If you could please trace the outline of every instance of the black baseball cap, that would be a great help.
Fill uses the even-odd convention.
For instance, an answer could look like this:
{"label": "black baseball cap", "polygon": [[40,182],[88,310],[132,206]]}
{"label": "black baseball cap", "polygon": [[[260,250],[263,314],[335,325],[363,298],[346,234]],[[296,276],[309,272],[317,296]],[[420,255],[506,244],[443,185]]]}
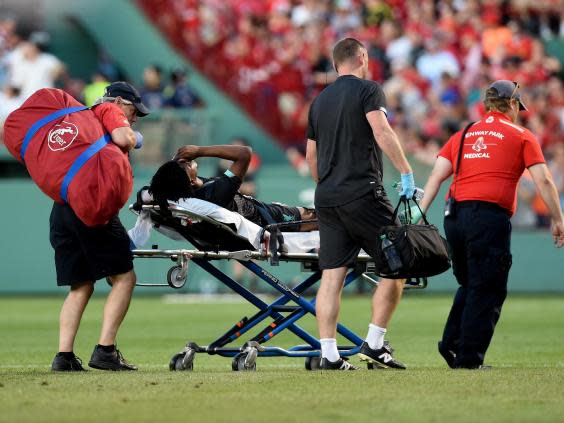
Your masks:
{"label": "black baseball cap", "polygon": [[141,97],[139,93],[134,86],[126,82],[122,81],[118,81],[112,83],[106,87],[104,94],[105,97],[120,97],[126,100],[131,101],[137,110],[137,114],[139,117],[143,117],[149,114],[150,110],[142,103]]}
{"label": "black baseball cap", "polygon": [[491,84],[488,88],[487,92],[486,97],[492,99],[514,99],[518,100],[519,104],[519,110],[527,110],[521,99],[520,93],[518,92],[519,86],[518,82],[507,80],[497,80]]}

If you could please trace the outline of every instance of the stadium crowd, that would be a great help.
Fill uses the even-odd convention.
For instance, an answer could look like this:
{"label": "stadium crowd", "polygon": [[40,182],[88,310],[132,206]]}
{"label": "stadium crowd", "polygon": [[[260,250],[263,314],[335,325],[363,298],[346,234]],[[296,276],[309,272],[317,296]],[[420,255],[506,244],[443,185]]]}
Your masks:
{"label": "stadium crowd", "polygon": [[545,148],[562,138],[563,117],[563,94],[560,62],[544,52],[543,41],[564,35],[563,16],[559,1],[462,1],[302,0],[241,0],[209,1],[187,0],[139,0],[161,29],[205,72],[237,99],[262,124],[275,132],[289,145],[302,143],[309,102],[326,84],[335,78],[330,59],[331,48],[337,40],[345,36],[354,36],[369,46],[371,78],[384,84],[392,124],[401,132],[409,150],[428,162],[434,159],[437,146],[467,119],[477,119],[482,112],[479,94],[489,81],[500,79],[516,80],[524,87],[531,110],[524,123],[536,133]]}
{"label": "stadium crowd", "polygon": [[[531,1],[471,0],[434,1],[328,0],[139,0],[139,4],[174,44],[243,106],[251,116],[283,141],[288,148],[290,159],[299,165],[310,102],[336,76],[330,59],[332,45],[343,36],[351,36],[363,41],[369,48],[371,78],[382,83],[387,97],[389,118],[408,152],[423,163],[432,164],[442,143],[468,120],[477,120],[484,112],[480,94],[491,81],[501,79],[516,80],[521,84],[529,109],[521,122],[536,134],[548,158],[554,158],[552,166],[556,180],[562,180],[562,166],[557,164],[564,136],[564,92],[562,66],[558,59],[547,55],[543,42],[564,36],[564,13],[558,0]],[[527,216],[517,217],[516,223],[545,225],[545,211],[539,205],[538,196],[529,190],[526,177],[519,194]],[[564,193],[564,182],[558,188]]]}
{"label": "stadium crowd", "polygon": [[[550,163],[564,203],[564,166],[562,156],[564,133],[564,103],[563,70],[558,60],[545,54],[543,41],[564,36],[564,15],[557,0],[522,0],[509,2],[498,0],[407,1],[389,0],[139,0],[138,3],[168,37],[202,72],[236,100],[257,121],[285,144],[291,161],[303,170],[305,165],[301,154],[310,101],[336,77],[330,58],[332,45],[343,36],[355,36],[369,47],[371,78],[382,83],[387,97],[389,118],[408,152],[424,164],[432,164],[442,143],[466,121],[478,119],[483,112],[480,93],[493,79],[510,79],[520,82],[528,108],[522,123],[536,134]],[[61,86],[79,100],[90,105],[110,82],[124,78],[116,64],[104,53],[100,54],[98,68],[88,83],[70,76],[61,61],[47,51],[49,34],[39,31],[23,37],[17,30],[17,19],[9,14],[0,16],[0,122],[39,86]],[[167,73],[156,63],[144,69],[141,91],[144,103],[154,110],[163,107],[196,107],[204,105],[189,83],[186,71],[180,68]],[[546,210],[539,206],[538,196],[525,177],[519,191],[522,213],[515,218],[525,226],[544,225]]]}

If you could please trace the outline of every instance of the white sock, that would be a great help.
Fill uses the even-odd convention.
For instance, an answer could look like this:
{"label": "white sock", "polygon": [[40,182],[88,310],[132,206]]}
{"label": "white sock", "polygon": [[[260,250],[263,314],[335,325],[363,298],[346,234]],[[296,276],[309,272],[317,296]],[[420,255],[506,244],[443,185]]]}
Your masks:
{"label": "white sock", "polygon": [[336,339],[332,338],[327,338],[325,339],[320,339],[321,347],[321,356],[327,359],[332,362],[338,361],[340,357],[337,347]]}
{"label": "white sock", "polygon": [[371,349],[379,349],[383,347],[384,341],[384,337],[387,331],[386,329],[370,323],[368,333],[366,339],[367,343]]}

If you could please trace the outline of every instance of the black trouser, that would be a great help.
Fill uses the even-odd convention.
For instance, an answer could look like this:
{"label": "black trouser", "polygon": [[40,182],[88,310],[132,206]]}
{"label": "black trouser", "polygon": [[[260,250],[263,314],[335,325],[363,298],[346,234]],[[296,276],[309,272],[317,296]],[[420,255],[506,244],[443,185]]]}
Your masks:
{"label": "black trouser", "polygon": [[445,326],[442,340],[443,346],[455,352],[456,356],[454,367],[475,368],[483,364],[485,354],[493,335],[507,292],[508,273],[512,262],[510,247],[511,223],[507,212],[494,204],[478,201],[466,201],[457,204],[455,216],[445,218],[444,225],[446,236],[452,250],[453,272],[460,286],[455,295],[452,307]]}

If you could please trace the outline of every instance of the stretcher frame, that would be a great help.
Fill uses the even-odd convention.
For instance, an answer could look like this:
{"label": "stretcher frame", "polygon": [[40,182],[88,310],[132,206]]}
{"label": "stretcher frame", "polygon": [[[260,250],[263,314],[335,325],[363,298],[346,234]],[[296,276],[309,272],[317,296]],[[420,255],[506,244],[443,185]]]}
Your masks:
{"label": "stretcher frame", "polygon": [[[169,259],[176,263],[167,273],[167,283],[138,283],[137,286],[168,286],[178,289],[186,284],[190,260],[257,308],[258,312],[249,318],[245,316],[224,333],[207,346],[201,346],[190,340],[183,349],[172,357],[169,364],[170,370],[192,370],[196,354],[201,353],[232,358],[232,371],[256,370],[257,357],[304,357],[306,370],[315,370],[319,368],[320,356],[320,341],[298,325],[297,321],[308,313],[315,316],[315,299],[309,300],[301,295],[321,279],[321,272],[317,267],[318,254],[312,253],[284,253],[283,246],[271,241],[282,239],[276,233],[284,224],[270,225],[264,229],[271,233],[270,242],[263,242],[258,252],[246,239],[236,234],[230,226],[205,216],[195,214],[175,205],[169,205],[171,216],[164,217],[156,205],[134,205],[129,208],[138,214],[142,209],[149,212],[154,223],[172,228],[178,232],[198,249],[136,249],[132,252],[135,259]],[[267,303],[219,269],[212,262],[222,260],[235,260],[281,294],[273,302]],[[300,263],[303,271],[314,272],[293,289],[254,261],[267,261],[276,266],[279,261]],[[249,248],[232,251],[211,248],[192,234],[191,229],[196,225],[206,225],[237,241],[230,248],[245,246]],[[369,274],[375,269],[371,257],[360,253],[355,267],[348,271],[343,286],[348,286],[361,276],[373,285],[378,285],[377,279]],[[352,344],[337,346],[341,356],[348,357],[357,354],[363,341],[359,336],[339,322],[336,331]],[[263,345],[285,330],[289,330],[305,343],[285,349],[280,347]],[[238,347],[228,346],[270,317],[271,321],[256,335]],[[406,288],[421,289],[427,287],[427,279],[406,282]],[[373,364],[368,364],[369,369],[373,368]],[[296,305],[288,305],[291,301]]]}

